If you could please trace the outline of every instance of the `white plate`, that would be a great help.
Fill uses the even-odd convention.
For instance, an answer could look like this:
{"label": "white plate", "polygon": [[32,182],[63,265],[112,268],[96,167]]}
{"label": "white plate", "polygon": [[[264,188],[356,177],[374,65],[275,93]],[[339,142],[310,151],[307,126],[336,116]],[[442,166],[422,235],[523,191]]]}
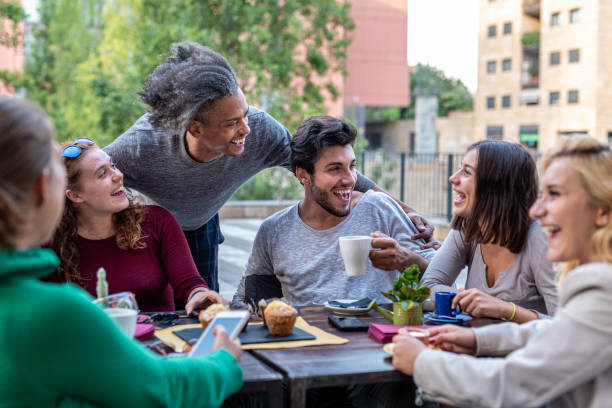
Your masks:
{"label": "white plate", "polygon": [[[324,303],[325,308],[329,310],[333,313],[339,315],[350,316],[363,315],[368,314],[370,309],[366,308],[345,308],[334,306],[332,306],[327,302]],[[349,303],[357,301],[357,299],[333,299],[336,301],[344,303]]]}

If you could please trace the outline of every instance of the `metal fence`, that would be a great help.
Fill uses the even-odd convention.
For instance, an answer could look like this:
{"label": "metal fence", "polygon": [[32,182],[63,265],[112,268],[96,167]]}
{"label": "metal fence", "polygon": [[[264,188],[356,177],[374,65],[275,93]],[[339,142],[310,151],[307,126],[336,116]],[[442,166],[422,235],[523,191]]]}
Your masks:
{"label": "metal fence", "polygon": [[[452,208],[452,189],[448,179],[453,172],[460,166],[463,154],[397,154],[378,151],[364,151],[358,159],[358,167],[362,173],[393,195],[412,207],[421,214],[432,217],[443,217],[450,220]],[[231,200],[298,200],[303,198],[303,189],[291,172],[281,168],[266,169],[244,184],[241,189],[234,194]]]}
{"label": "metal fence", "polygon": [[449,177],[459,166],[464,154],[396,154],[377,151],[364,151],[361,158],[360,169],[362,173],[374,181],[379,186],[412,207],[420,213],[427,216],[442,217],[450,220],[452,216],[452,187],[448,181]]}

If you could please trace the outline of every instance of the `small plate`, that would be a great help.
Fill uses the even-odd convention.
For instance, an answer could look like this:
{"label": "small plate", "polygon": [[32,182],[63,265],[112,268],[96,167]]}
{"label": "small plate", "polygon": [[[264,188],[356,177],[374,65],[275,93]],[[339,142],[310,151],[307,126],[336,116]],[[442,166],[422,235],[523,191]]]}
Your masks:
{"label": "small plate", "polygon": [[436,324],[462,324],[473,319],[471,316],[464,314],[460,314],[455,317],[443,316],[437,316],[433,313],[429,313],[424,315],[424,320],[432,322]]}
{"label": "small plate", "polygon": [[[388,343],[383,346],[383,351],[391,355],[393,355],[394,347],[395,347],[395,343]],[[442,350],[439,347],[431,344],[430,343],[427,347],[431,349],[438,350]]]}
{"label": "small plate", "polygon": [[[333,313],[339,315],[348,316],[352,316],[363,315],[368,314],[370,309],[366,308],[361,308],[357,307],[351,308],[345,308],[334,306],[332,306],[327,302],[324,303],[325,308],[329,310]],[[344,303],[348,303],[355,302],[357,299],[335,299],[336,301]]]}
{"label": "small plate", "polygon": [[383,351],[391,355],[393,355],[393,351],[395,346],[395,343],[388,343],[383,346]]}

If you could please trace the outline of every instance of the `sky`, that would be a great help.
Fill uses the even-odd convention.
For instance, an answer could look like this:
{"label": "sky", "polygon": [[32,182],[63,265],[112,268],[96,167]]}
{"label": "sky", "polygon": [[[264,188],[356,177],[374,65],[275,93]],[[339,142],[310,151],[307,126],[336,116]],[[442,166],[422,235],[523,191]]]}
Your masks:
{"label": "sky", "polygon": [[460,78],[472,93],[476,92],[477,80],[478,24],[479,0],[408,0],[408,63],[412,66],[418,63],[431,65],[443,71],[447,77]]}

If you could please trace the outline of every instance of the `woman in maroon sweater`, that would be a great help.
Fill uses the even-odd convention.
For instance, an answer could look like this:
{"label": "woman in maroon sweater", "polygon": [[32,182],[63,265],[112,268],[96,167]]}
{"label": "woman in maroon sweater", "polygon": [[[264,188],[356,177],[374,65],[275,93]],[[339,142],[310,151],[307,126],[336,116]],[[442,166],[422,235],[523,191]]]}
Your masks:
{"label": "woman in maroon sweater", "polygon": [[67,172],[66,203],[61,223],[51,243],[61,262],[56,275],[51,280],[77,283],[95,296],[96,292],[96,272],[102,266],[106,271],[109,293],[128,291],[135,293],[139,308],[143,311],[169,311],[175,309],[174,297],[183,301],[187,312],[211,302],[220,303],[224,301],[219,294],[210,290],[197,271],[184,235],[177,222],[167,210],[157,206],[141,206],[133,203],[127,196],[123,187],[123,174],[116,168],[107,154],[88,138],[79,138],[76,142],[65,147],[62,152]]}

